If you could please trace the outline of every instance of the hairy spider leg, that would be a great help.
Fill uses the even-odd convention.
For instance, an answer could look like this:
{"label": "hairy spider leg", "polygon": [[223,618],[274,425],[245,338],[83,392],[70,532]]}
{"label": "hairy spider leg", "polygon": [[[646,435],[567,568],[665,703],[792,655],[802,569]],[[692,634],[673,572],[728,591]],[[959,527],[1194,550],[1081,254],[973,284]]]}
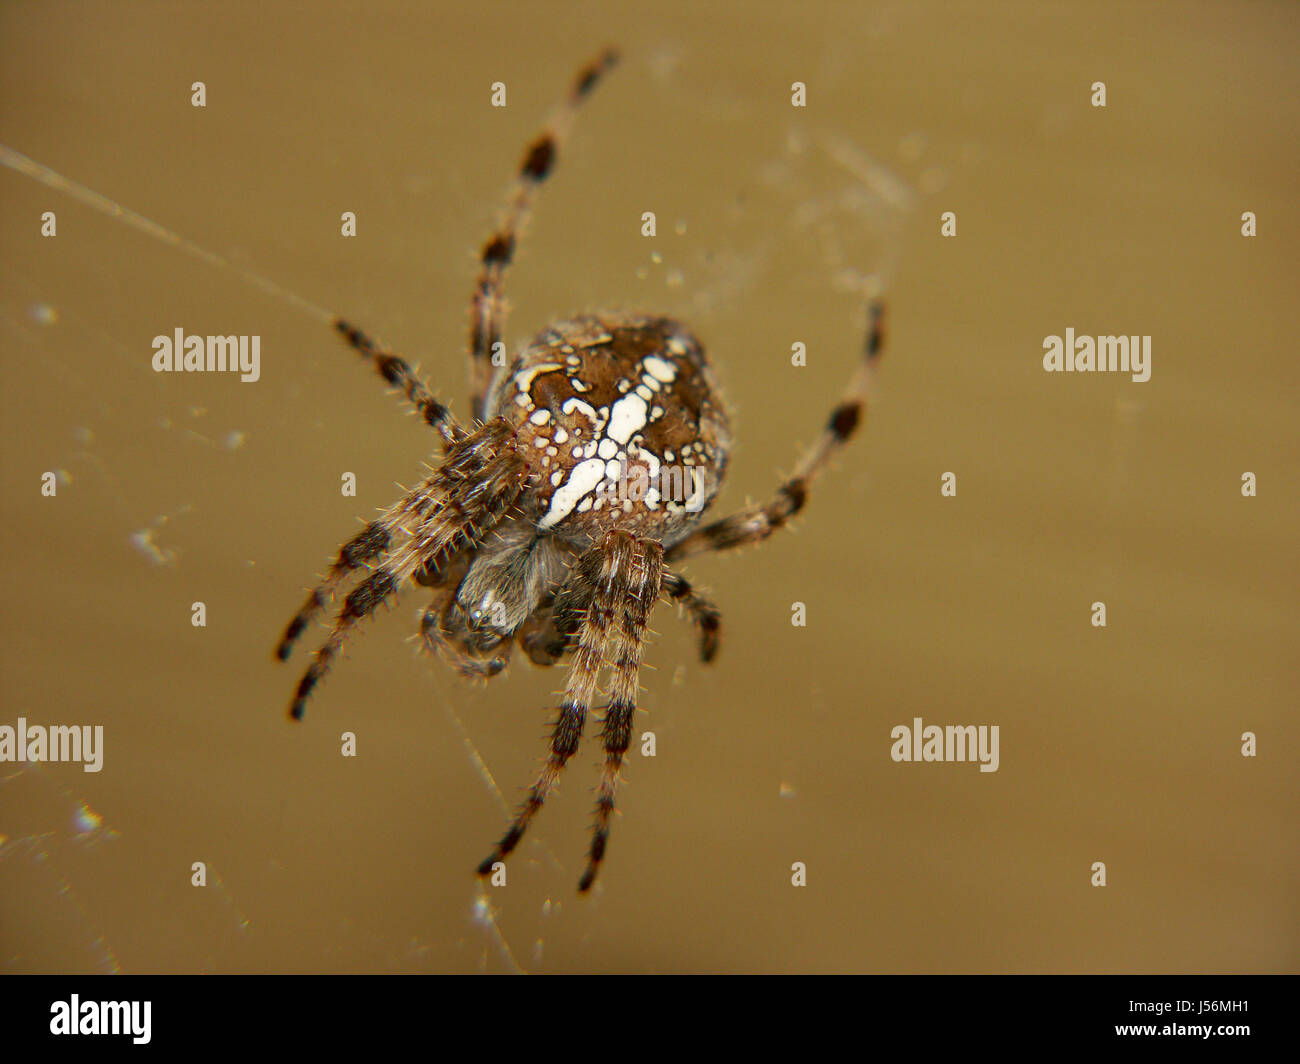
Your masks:
{"label": "hairy spider leg", "polygon": [[480,273],[472,299],[470,336],[471,366],[470,370],[474,418],[481,420],[495,369],[492,358],[494,348],[500,343],[505,321],[504,276],[513,259],[516,244],[539,188],[553,169],[559,150],[567,139],[580,106],[606,73],[617,63],[618,54],[610,48],[579,72],[565,100],[537,138],[528,147],[509,196],[501,223],[482,248]]}
{"label": "hairy spider leg", "polygon": [[332,326],[361,356],[371,363],[384,380],[401,391],[419,416],[440,435],[444,451],[466,435],[466,430],[458,424],[448,407],[438,400],[423,381],[418,377],[406,361],[373,340],[360,330],[342,319],[335,319]]}
{"label": "hairy spider leg", "polygon": [[750,507],[698,529],[668,549],[667,560],[674,561],[700,552],[725,550],[761,541],[786,524],[805,504],[810,484],[830,459],[853,434],[867,405],[873,386],[885,339],[883,302],[876,300],[869,306],[868,327],[861,359],[852,376],[843,400],[835,408],[816,445],[806,453],[792,477],[778,488],[775,498],[763,505]]}
{"label": "hairy spider leg", "polygon": [[705,663],[712,663],[720,646],[722,620],[720,611],[714,603],[702,595],[681,575],[666,569],[663,577],[664,589],[671,599],[683,605],[698,631],[700,642],[700,658]]}
{"label": "hairy spider leg", "polygon": [[479,875],[491,875],[494,865],[513,851],[558,781],[567,761],[578,749],[586,716],[597,693],[600,674],[606,664],[612,669],[611,702],[603,726],[606,761],[597,808],[597,821],[587,869],[579,889],[589,889],[605,847],[619,769],[629,741],[632,716],[636,707],[636,682],[649,613],[658,598],[662,573],[662,546],[616,528],[578,558],[559,597],[572,585],[579,589],[575,597],[589,602],[578,626],[576,649],[551,737],[551,749],[515,819],[490,856],[478,868]]}
{"label": "hairy spider leg", "polygon": [[[309,696],[327,673],[354,625],[388,600],[407,579],[435,570],[465,549],[480,544],[521,495],[526,479],[526,467],[515,449],[513,431],[505,421],[496,418],[453,446],[444,462],[394,509],[417,515],[419,524],[403,544],[376,549],[369,557],[378,559],[378,566],[347,595],[323,644],[319,647],[299,684],[289,713],[295,719],[301,719]],[[306,608],[289,624],[280,658],[287,657],[291,633],[295,638],[324,599],[319,587],[309,598]],[[322,587],[332,586],[330,577]]]}

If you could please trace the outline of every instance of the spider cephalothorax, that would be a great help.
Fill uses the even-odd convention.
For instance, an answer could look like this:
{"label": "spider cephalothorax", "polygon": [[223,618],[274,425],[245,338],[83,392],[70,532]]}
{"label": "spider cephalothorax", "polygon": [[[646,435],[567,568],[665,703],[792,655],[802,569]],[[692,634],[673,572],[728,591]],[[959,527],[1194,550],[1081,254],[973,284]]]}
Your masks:
{"label": "spider cephalothorax", "polygon": [[770,502],[699,527],[726,470],[730,438],[727,418],[702,346],[684,326],[664,317],[621,313],[579,316],[552,324],[506,366],[497,359],[504,316],[502,282],[533,194],[550,172],[577,106],[616,59],[609,52],[581,72],[565,105],[525,156],[502,226],[484,245],[470,338],[475,421],[461,426],[404,362],[343,321],[335,324],[342,336],[409,400],[441,438],[444,456],[426,479],[344,545],[330,570],[286,629],[276,654],[282,659],[342,583],[361,570],[367,572],[344,598],[330,631],[299,684],[290,714],[296,719],[336,657],[350,629],[412,580],[434,591],[421,624],[422,640],[466,676],[491,677],[504,668],[515,642],[539,666],[572,660],[547,759],[513,824],[478,871],[484,875],[513,850],[579,744],[587,713],[604,688],[609,697],[601,731],[605,752],[593,839],[580,889],[590,888],[604,854],[621,765],[630,742],[640,663],[651,611],[664,593],[685,606],[699,632],[702,660],[711,661],[719,644],[720,614],[667,563],[700,552],[762,540],[802,508],[811,478],[856,427],[881,346],[881,307],[872,305],[865,354],[819,442]]}

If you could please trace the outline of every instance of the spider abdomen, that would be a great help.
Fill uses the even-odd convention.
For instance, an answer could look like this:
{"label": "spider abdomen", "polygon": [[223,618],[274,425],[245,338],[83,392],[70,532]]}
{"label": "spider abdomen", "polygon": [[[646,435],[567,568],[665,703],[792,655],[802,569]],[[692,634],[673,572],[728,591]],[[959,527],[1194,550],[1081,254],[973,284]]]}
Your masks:
{"label": "spider abdomen", "polygon": [[692,528],[717,491],[726,467],[729,433],[727,417],[701,344],[686,328],[672,319],[640,315],[585,316],[557,322],[542,332],[512,364],[499,373],[487,405],[487,416],[502,416],[515,427],[520,452],[532,473],[528,495],[540,530],[577,541],[589,541],[615,525],[669,544]]}

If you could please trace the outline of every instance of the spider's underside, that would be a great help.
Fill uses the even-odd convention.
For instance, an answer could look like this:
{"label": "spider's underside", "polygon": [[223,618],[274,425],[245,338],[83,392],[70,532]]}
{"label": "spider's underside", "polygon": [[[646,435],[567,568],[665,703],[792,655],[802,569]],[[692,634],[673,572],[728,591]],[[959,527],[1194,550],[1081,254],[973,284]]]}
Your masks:
{"label": "spider's underside", "polygon": [[719,644],[720,614],[667,563],[695,554],[763,540],[802,508],[810,481],[858,424],[882,342],[882,307],[872,304],[864,354],[817,444],[769,502],[701,526],[700,519],[721,485],[730,443],[728,421],[701,344],[682,325],[664,317],[633,314],[586,315],[554,323],[507,366],[493,366],[504,323],[503,277],[534,194],[550,172],[579,104],[617,59],[610,51],[580,73],[562,109],[526,153],[500,229],[485,243],[470,331],[473,425],[460,425],[403,361],[345,322],[335,323],[340,335],[408,399],[441,439],[443,457],[427,478],[341,548],[337,559],[288,626],[276,652],[281,660],[345,581],[362,571],[298,685],[290,715],[301,720],[306,701],[333,663],[352,627],[411,580],[434,590],[420,627],[423,641],[466,677],[492,677],[504,668],[515,642],[539,666],[572,659],[549,753],[512,826],[478,870],[484,876],[513,850],[579,744],[587,713],[600,694],[603,673],[608,700],[601,730],[605,753],[592,842],[579,890],[589,890],[604,855],[620,769],[631,738],[639,668],[651,611],[663,594],[685,606],[699,633],[702,660],[711,661]]}

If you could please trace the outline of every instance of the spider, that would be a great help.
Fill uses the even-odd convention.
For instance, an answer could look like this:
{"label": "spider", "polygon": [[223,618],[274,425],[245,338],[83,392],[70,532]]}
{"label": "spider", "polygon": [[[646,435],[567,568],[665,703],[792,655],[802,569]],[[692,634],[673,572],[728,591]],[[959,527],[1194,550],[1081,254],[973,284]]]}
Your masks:
{"label": "spider", "polygon": [[562,105],[525,154],[499,228],[483,246],[470,333],[473,420],[462,426],[402,359],[341,319],[333,322],[338,334],[404,396],[439,438],[442,455],[430,475],[342,547],[330,569],[288,625],[275,653],[280,660],[351,576],[364,574],[348,592],[296,689],[289,714],[297,721],[354,627],[411,580],[434,592],[420,625],[421,642],[466,677],[490,678],[504,669],[515,641],[537,666],[571,661],[545,760],[512,824],[477,871],[485,877],[515,849],[579,746],[585,722],[606,673],[608,699],[601,730],[604,752],[592,839],[579,891],[589,891],[605,855],[616,792],[637,706],[638,676],[651,611],[664,596],[682,605],[695,625],[702,661],[712,662],[720,645],[721,613],[669,564],[701,552],[727,550],[764,539],[802,510],[812,479],[856,429],[883,346],[883,306],[870,305],[864,353],[818,441],[770,501],[701,526],[726,469],[731,438],[727,415],[702,344],[684,325],[665,317],[632,313],[585,314],[552,323],[507,364],[501,339],[505,316],[503,279],[536,193],[551,173],[579,106],[618,59],[611,49],[581,70]]}

